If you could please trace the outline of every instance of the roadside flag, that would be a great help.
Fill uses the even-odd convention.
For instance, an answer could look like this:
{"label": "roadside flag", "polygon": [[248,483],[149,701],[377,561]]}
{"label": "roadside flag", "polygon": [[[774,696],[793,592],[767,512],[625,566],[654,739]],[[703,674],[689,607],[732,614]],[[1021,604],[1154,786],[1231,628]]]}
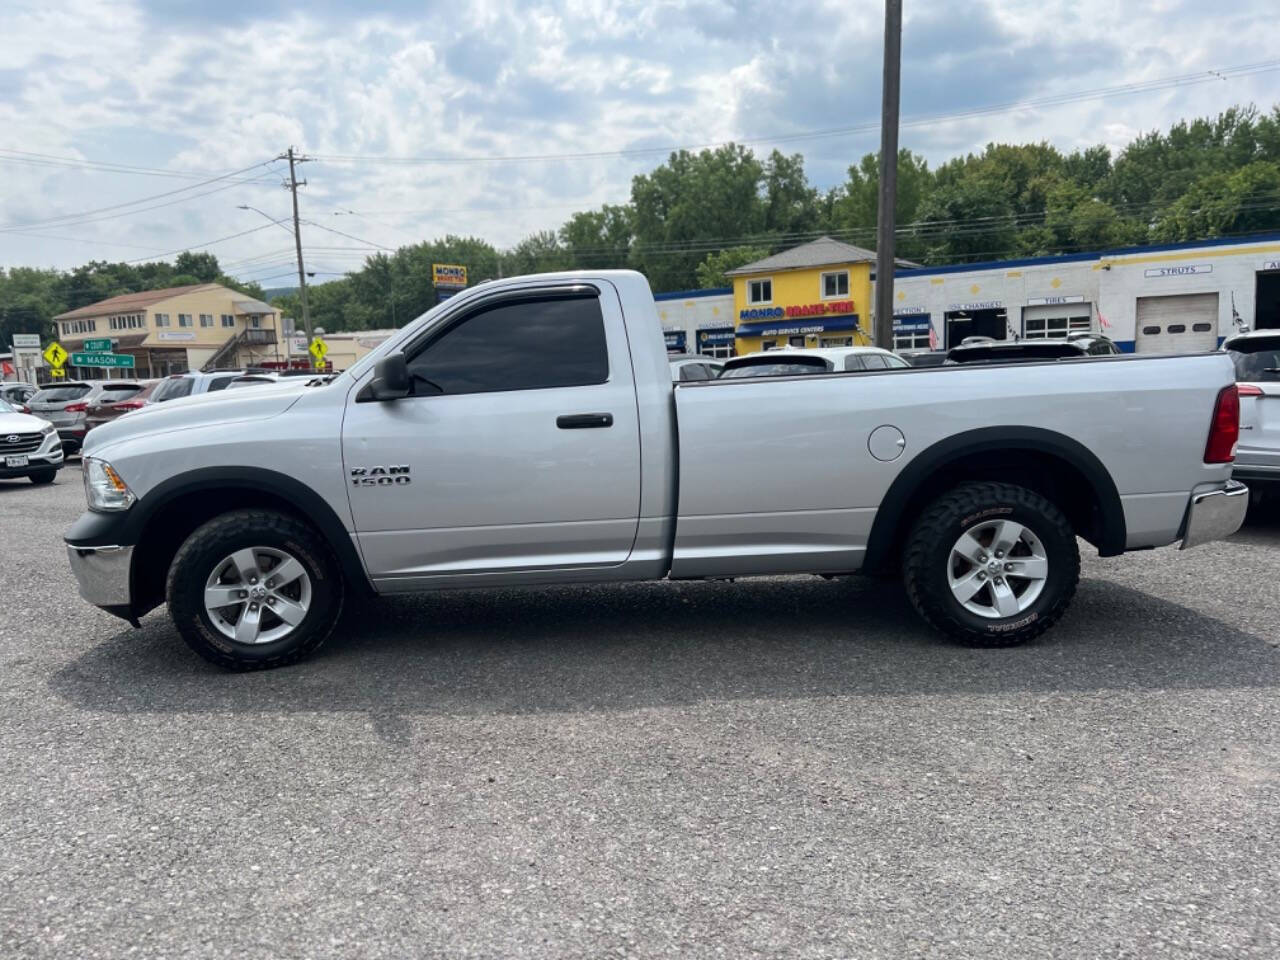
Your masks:
{"label": "roadside flag", "polygon": [[936,330],[930,322],[928,337],[929,350],[938,350],[938,340]]}
{"label": "roadside flag", "polygon": [[4,376],[11,376],[15,374],[15,369],[11,363],[7,361],[0,362],[0,373]]}
{"label": "roadside flag", "polygon": [[1106,318],[1099,308],[1098,315],[1100,324],[1103,329],[1109,329],[1113,326]]}

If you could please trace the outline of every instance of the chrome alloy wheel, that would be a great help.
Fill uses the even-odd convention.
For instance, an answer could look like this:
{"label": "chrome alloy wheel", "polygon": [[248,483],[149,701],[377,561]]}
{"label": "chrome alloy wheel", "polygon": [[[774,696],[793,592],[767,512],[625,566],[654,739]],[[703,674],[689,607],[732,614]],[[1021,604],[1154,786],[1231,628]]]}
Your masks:
{"label": "chrome alloy wheel", "polygon": [[948,560],[948,582],[955,599],[969,612],[988,619],[1001,619],[1015,616],[1027,610],[1043,592],[1048,573],[1048,561],[1043,544],[1029,528],[1010,520],[993,519],[981,522],[969,528],[953,545]]}
{"label": "chrome alloy wheel", "polygon": [[312,591],[311,581],[303,565],[285,551],[270,547],[255,546],[238,550],[215,565],[205,585],[204,606],[210,621],[227,638],[246,645],[270,643],[286,636],[304,619],[311,605]]}

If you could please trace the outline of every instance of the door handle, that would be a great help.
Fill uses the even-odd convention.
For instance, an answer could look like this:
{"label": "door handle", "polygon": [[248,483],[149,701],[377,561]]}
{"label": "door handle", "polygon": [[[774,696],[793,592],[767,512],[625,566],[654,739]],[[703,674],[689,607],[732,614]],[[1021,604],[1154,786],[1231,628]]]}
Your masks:
{"label": "door handle", "polygon": [[563,415],[556,418],[557,427],[561,429],[583,429],[612,427],[613,417],[611,413],[587,413],[589,414]]}

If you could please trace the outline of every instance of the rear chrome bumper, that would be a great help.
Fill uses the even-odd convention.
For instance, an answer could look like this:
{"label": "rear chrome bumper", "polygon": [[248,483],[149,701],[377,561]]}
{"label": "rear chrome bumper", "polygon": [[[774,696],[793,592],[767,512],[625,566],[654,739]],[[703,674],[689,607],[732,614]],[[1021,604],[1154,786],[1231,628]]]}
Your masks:
{"label": "rear chrome bumper", "polygon": [[90,603],[114,613],[120,608],[131,607],[130,578],[133,546],[74,546],[68,543],[67,548],[70,565],[78,583],[81,596]]}
{"label": "rear chrome bumper", "polygon": [[1230,480],[1221,488],[1193,494],[1189,505],[1181,549],[1187,549],[1212,541],[1224,539],[1235,533],[1243,523],[1249,502],[1249,490],[1245,485],[1235,480]]}

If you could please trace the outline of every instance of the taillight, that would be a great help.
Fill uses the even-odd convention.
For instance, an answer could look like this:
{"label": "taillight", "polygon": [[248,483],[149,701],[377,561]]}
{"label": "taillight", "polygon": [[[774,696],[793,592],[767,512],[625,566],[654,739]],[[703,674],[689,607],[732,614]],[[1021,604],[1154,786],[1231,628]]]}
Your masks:
{"label": "taillight", "polygon": [[1254,384],[1237,384],[1237,392],[1239,397],[1259,397],[1264,396],[1264,392],[1261,388]]}
{"label": "taillight", "polygon": [[75,413],[85,412],[88,406],[87,402],[80,402],[82,403],[70,404],[64,408],[64,412]]}
{"label": "taillight", "polygon": [[113,409],[124,410],[134,410],[141,409],[144,405],[146,401],[134,400],[129,401],[123,401],[113,405]]}
{"label": "taillight", "polygon": [[1236,385],[1233,384],[1222,389],[1218,395],[1204,456],[1204,462],[1209,464],[1222,463],[1230,463],[1234,460],[1236,447],[1239,437],[1239,423],[1240,409],[1239,392]]}

